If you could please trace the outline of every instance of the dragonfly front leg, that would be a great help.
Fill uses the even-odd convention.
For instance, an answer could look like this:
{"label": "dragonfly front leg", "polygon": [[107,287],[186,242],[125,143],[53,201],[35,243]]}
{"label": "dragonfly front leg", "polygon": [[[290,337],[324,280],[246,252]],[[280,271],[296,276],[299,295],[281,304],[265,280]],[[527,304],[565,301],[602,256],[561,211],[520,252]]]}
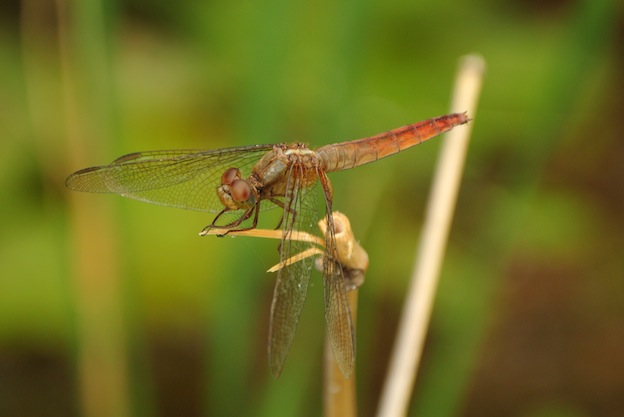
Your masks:
{"label": "dragonfly front leg", "polygon": [[[225,233],[216,235],[221,238],[231,232],[241,232],[256,229],[258,221],[260,208],[258,203],[246,212],[243,216],[236,221],[231,223],[223,228],[229,228]],[[251,217],[252,212],[255,213],[254,216],[253,221],[251,226],[242,228],[235,228],[243,222]]]}
{"label": "dragonfly front leg", "polygon": [[[255,229],[257,225],[259,209],[259,205],[256,204],[247,210],[237,219],[227,224],[223,225],[217,225],[216,223],[222,215],[232,210],[225,208],[214,218],[212,223],[208,226],[206,226],[200,234],[203,235],[207,234],[209,230],[214,229],[228,229],[222,234],[216,235],[220,237],[224,236],[230,232],[237,231],[241,231]],[[255,214],[252,226],[239,229],[235,229],[239,226],[245,221],[249,219],[254,211]]]}

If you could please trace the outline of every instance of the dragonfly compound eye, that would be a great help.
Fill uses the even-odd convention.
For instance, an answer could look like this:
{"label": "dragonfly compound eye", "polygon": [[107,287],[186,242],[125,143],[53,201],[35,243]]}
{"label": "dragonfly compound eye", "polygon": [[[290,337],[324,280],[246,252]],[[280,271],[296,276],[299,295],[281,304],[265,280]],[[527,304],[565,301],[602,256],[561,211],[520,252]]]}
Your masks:
{"label": "dragonfly compound eye", "polygon": [[249,185],[246,181],[239,179],[234,179],[230,185],[230,191],[232,198],[236,201],[240,202],[244,202],[248,200],[251,196],[251,189]]}
{"label": "dragonfly compound eye", "polygon": [[232,184],[234,180],[242,178],[241,177],[241,173],[239,169],[237,168],[228,168],[222,175],[221,180],[221,184],[224,185],[230,185]]}

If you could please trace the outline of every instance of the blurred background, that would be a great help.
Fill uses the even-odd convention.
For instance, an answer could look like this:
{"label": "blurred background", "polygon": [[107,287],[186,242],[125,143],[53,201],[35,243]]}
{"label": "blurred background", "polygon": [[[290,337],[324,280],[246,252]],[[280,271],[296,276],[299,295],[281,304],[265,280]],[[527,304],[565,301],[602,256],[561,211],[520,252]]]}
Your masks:
{"label": "blurred background", "polygon": [[[473,126],[473,136],[427,345],[409,414],[423,416],[624,416],[624,198],[624,4],[617,0],[320,1],[4,0],[0,6],[0,416],[320,416],[323,319],[321,275],[315,274],[291,352],[280,380],[271,379],[266,352],[268,317],[275,276],[264,272],[278,261],[276,241],[197,236],[213,215],[154,206],[116,196],[71,193],[63,185],[68,174],[84,167],[107,164],[119,155],[139,150],[222,147],[301,140],[314,146],[363,137],[447,112],[459,57],[477,51],[488,62],[483,93]],[[440,139],[356,170],[333,173],[334,208],[347,214],[371,261],[359,302],[357,379],[359,415],[374,416],[416,247]]]}

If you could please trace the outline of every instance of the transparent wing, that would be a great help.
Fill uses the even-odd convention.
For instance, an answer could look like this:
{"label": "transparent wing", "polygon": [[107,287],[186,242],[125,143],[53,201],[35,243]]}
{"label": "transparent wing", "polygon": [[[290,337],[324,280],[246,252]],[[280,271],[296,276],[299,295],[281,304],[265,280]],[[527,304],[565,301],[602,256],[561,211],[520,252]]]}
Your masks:
{"label": "transparent wing", "polygon": [[[269,331],[269,362],[272,374],[277,378],[281,373],[286,358],[289,351],[306,297],[311,272],[314,262],[313,256],[285,266],[278,271],[272,304]],[[286,192],[284,200],[284,211],[282,223],[283,235],[280,247],[280,261],[282,262],[311,247],[311,243],[293,240],[290,238],[293,230],[305,231],[316,235],[316,224],[317,218],[315,186],[304,188],[301,182],[303,167],[294,163],[289,171]]]}
{"label": "transparent wing", "polygon": [[345,280],[343,276],[341,265],[336,261],[329,259],[324,259],[324,288],[325,314],[327,330],[334,355],[341,370],[345,377],[349,377],[353,369],[355,358],[355,334],[345,286]]}
{"label": "transparent wing", "polygon": [[355,332],[347,296],[346,283],[341,264],[329,256],[336,254],[335,228],[333,221],[331,202],[331,186],[325,174],[321,173],[320,178],[327,210],[327,231],[325,237],[326,251],[323,260],[324,297],[325,305],[325,314],[327,330],[334,355],[339,366],[345,377],[349,377],[353,369],[355,358]]}
{"label": "transparent wing", "polygon": [[249,175],[253,166],[274,145],[254,145],[245,147],[228,148],[213,150],[179,150],[140,152],[129,154],[118,158],[109,165],[83,169],[72,174],[66,180],[67,187],[77,191],[120,194],[125,197],[161,205],[200,211],[219,212],[223,208],[215,190],[220,184],[221,176],[225,170],[231,167],[239,168],[245,178]]}

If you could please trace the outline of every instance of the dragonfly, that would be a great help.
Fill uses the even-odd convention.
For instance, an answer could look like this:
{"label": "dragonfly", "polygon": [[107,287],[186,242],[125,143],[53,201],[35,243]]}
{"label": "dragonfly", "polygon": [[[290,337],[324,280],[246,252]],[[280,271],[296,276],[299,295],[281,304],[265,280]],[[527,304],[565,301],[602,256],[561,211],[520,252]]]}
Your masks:
{"label": "dragonfly", "polygon": [[326,327],[333,352],[343,374],[348,377],[353,370],[355,358],[355,333],[347,296],[348,287],[343,269],[336,255],[335,229],[332,214],[333,189],[327,174],[360,166],[392,155],[433,138],[471,120],[466,113],[454,113],[433,118],[361,139],[326,145],[313,150],[304,143],[255,145],[209,150],[168,150],[130,153],[115,160],[109,165],[86,168],[71,174],[66,181],[68,189],[86,192],[111,193],[153,204],[214,213],[214,220],[200,234],[219,228],[221,234],[256,229],[261,211],[271,208],[281,208],[281,218],[276,228],[282,232],[279,250],[281,268],[277,272],[270,314],[268,350],[270,370],[275,378],[281,374],[305,301],[314,261],[305,257],[294,263],[288,260],[309,249],[314,244],[294,237],[299,231],[316,235],[317,201],[323,200],[327,229],[325,235],[322,262]]}

